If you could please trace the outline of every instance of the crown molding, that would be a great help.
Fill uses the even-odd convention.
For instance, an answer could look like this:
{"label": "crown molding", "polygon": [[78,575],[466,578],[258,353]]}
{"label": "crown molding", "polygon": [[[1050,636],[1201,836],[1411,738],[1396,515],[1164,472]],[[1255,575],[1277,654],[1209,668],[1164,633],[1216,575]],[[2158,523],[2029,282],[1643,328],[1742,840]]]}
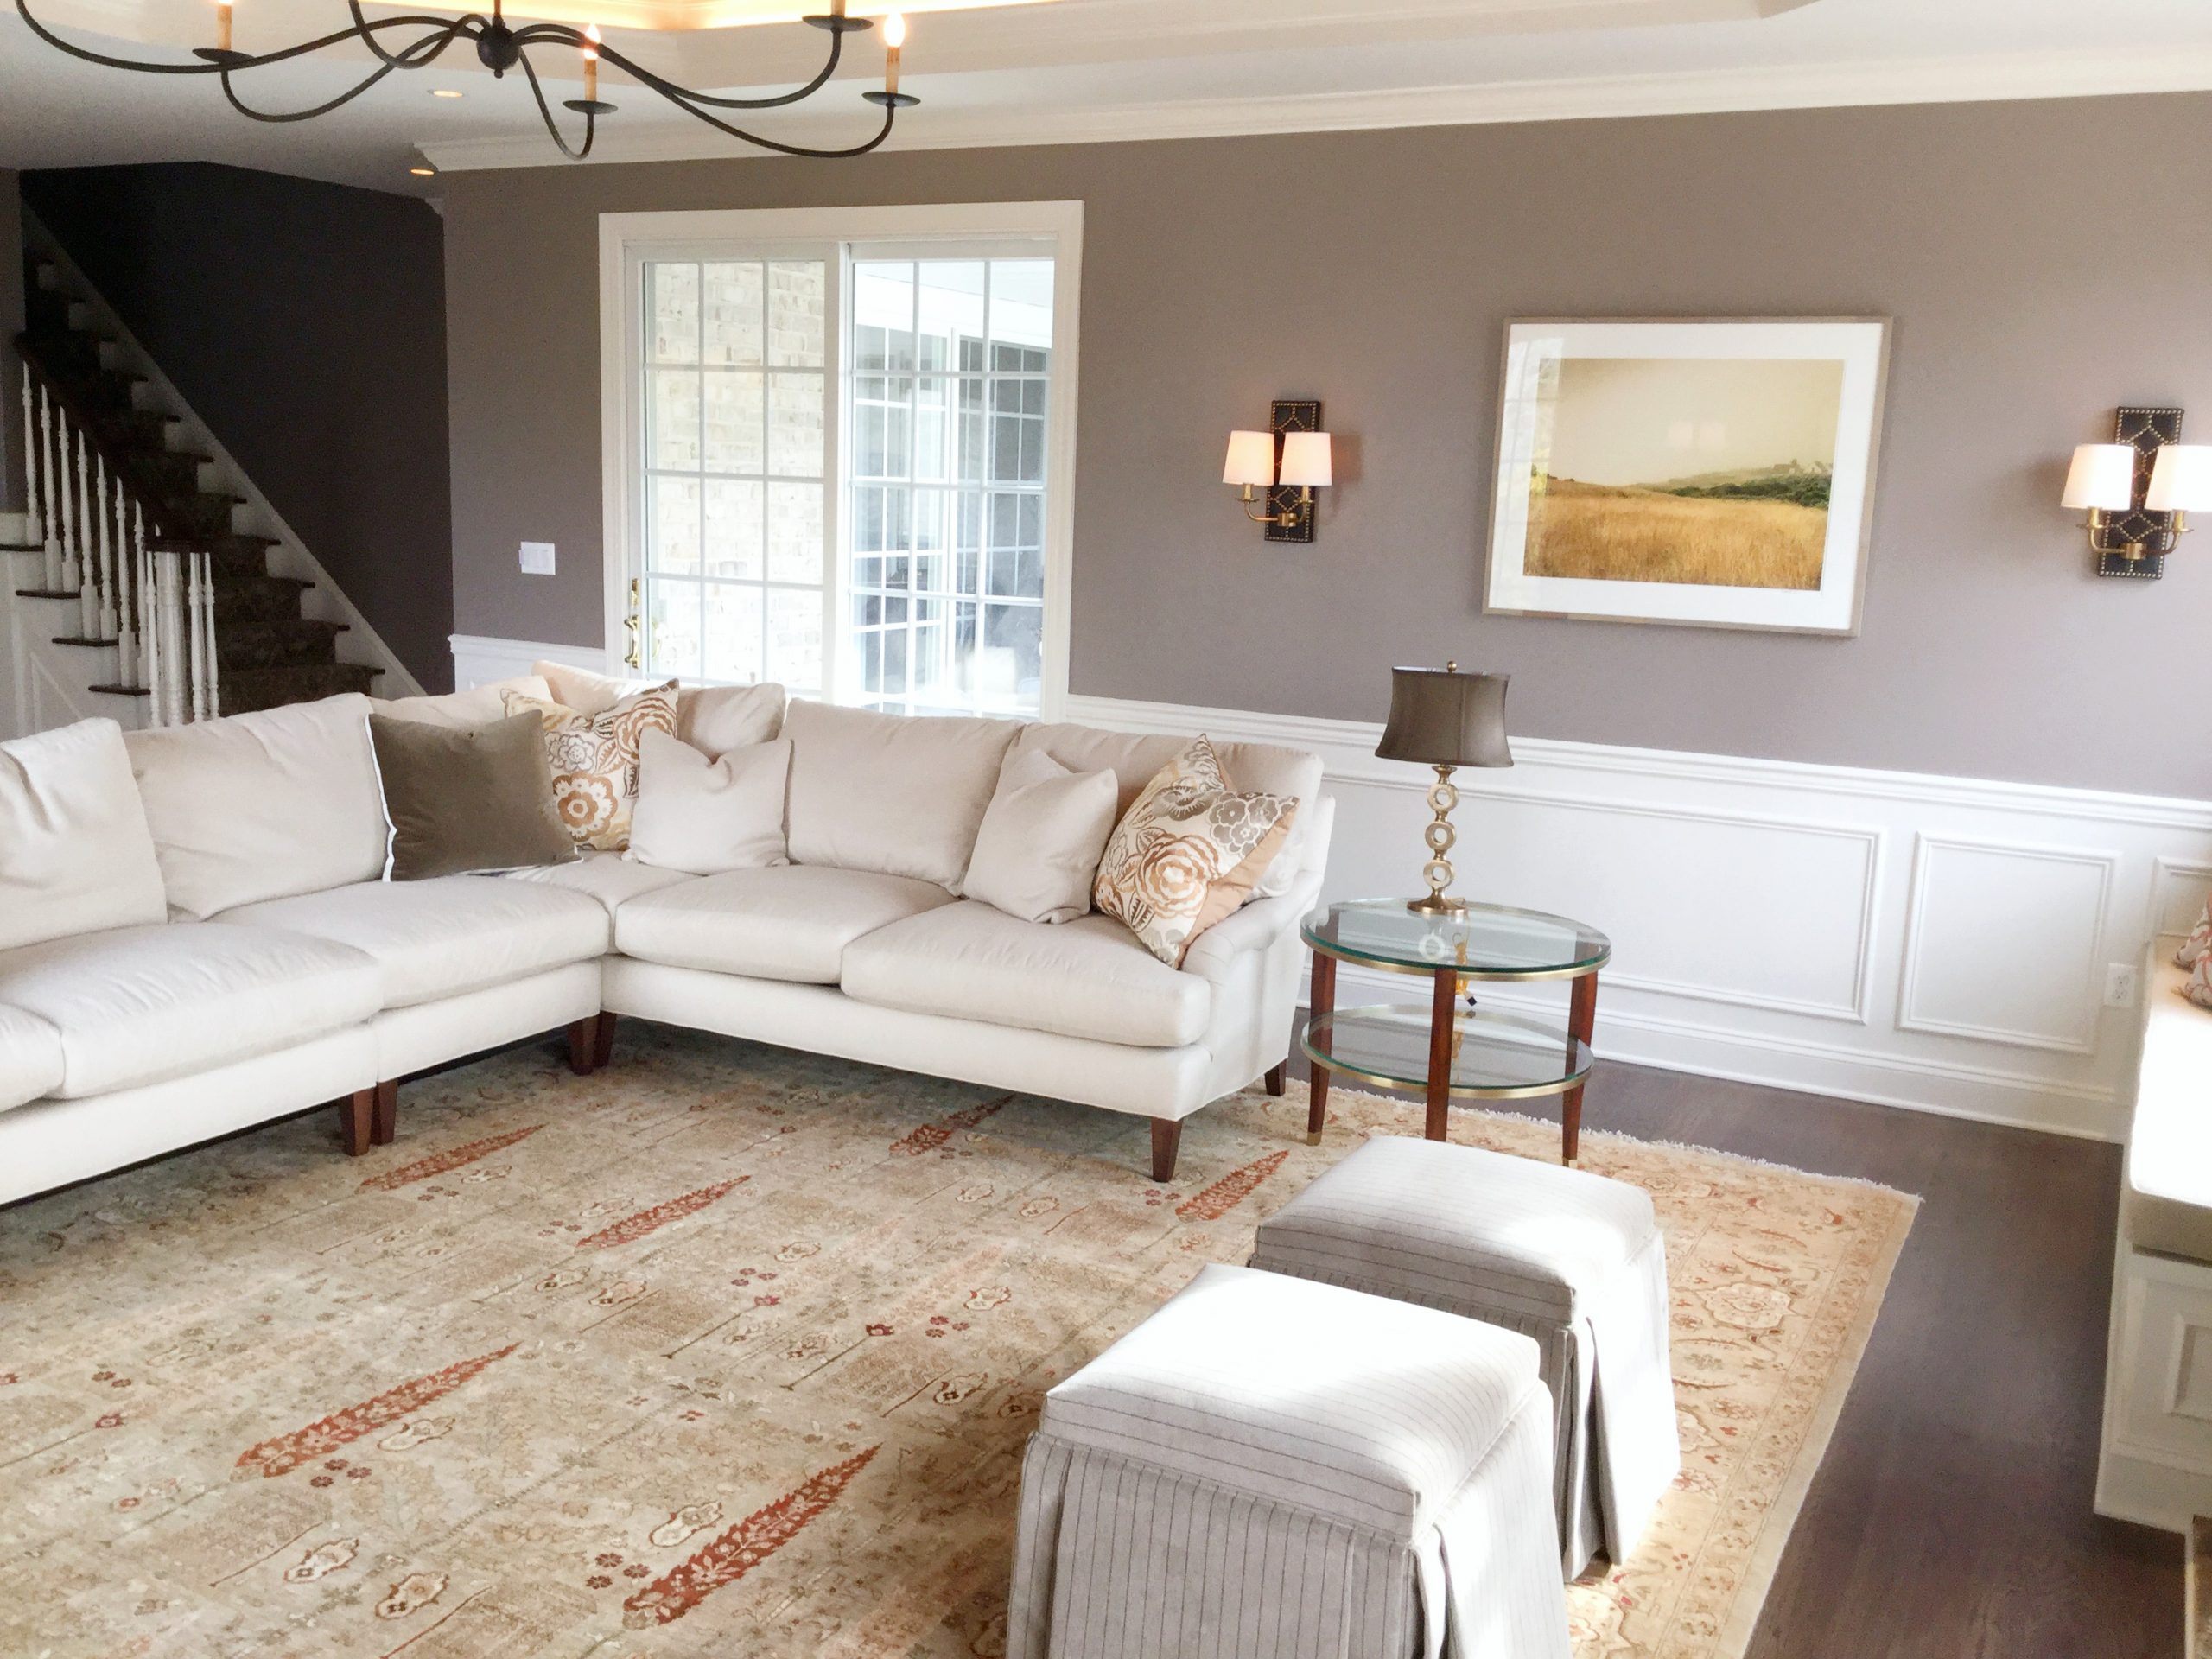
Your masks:
{"label": "crown molding", "polygon": [[[1008,147],[1871,105],[2089,97],[2212,90],[2212,48],[2145,48],[2095,54],[2017,54],[1945,59],[1788,66],[1751,65],[1693,72],[1351,92],[1316,96],[1261,96],[1089,107],[1059,105],[978,110],[943,109],[902,123],[887,149]],[[628,139],[607,127],[588,165],[699,160],[753,161],[767,158],[735,152],[725,138],[662,125]],[[442,172],[570,165],[535,134],[427,144],[423,152]]]}

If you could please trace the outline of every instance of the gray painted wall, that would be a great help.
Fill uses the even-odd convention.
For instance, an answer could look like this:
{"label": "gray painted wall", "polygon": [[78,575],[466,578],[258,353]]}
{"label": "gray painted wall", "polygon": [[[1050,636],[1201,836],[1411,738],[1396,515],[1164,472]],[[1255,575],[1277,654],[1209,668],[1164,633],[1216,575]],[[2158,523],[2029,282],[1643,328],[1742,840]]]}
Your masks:
{"label": "gray painted wall", "polygon": [[187,163],[27,172],[24,198],[184,396],[394,652],[429,690],[450,686],[449,515],[442,227],[434,210],[413,198],[224,166]]}
{"label": "gray painted wall", "polygon": [[[596,219],[604,211],[1077,197],[1086,201],[1071,686],[1077,693],[1379,720],[1390,664],[1445,659],[1513,673],[1513,729],[1545,737],[2212,797],[2212,725],[2196,673],[2212,615],[2212,546],[2188,549],[2158,584],[2097,580],[2058,494],[2070,446],[2108,435],[2111,407],[2126,399],[2195,404],[2189,436],[2212,439],[2212,95],[1781,112],[889,156],[845,164],[768,161],[533,168],[446,177],[457,631],[595,645],[601,642]],[[1512,315],[1889,315],[1896,322],[1864,631],[1855,640],[1484,616],[1479,603],[1502,324]],[[1217,480],[1224,435],[1283,395],[1320,396],[1338,442],[1338,477],[1311,548],[1264,545]],[[560,543],[557,578],[520,577],[514,547],[524,537]]]}

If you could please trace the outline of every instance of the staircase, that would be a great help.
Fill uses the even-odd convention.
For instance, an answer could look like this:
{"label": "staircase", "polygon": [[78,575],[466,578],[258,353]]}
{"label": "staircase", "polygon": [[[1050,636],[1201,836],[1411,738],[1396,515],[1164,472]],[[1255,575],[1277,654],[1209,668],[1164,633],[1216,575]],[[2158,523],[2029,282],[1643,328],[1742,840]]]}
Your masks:
{"label": "staircase", "polygon": [[[377,688],[390,656],[371,633],[353,653],[372,660],[344,660],[356,617],[302,548],[277,531],[283,527],[63,255],[26,214],[26,328],[17,343],[27,365],[135,507],[144,510],[149,547],[207,557],[220,714],[228,715]],[[117,640],[87,636],[78,594],[46,588],[41,560],[21,550],[0,556],[19,644],[54,647],[38,665],[50,696],[70,718],[88,711],[110,715],[130,728],[158,722],[142,677],[122,661]],[[385,683],[385,695],[401,695],[417,687]],[[12,404],[21,389],[3,389]]]}

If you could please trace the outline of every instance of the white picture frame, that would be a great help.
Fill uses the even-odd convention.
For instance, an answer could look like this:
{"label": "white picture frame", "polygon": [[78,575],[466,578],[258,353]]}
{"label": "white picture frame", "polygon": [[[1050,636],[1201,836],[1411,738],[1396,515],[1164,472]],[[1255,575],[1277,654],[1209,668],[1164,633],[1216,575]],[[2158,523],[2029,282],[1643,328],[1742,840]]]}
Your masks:
{"label": "white picture frame", "polygon": [[[1864,596],[1891,327],[1886,318],[1700,319],[1516,319],[1506,324],[1484,606],[1491,613],[1851,636],[1858,632]],[[1565,464],[1607,477],[1577,480]],[[1633,574],[1645,569],[1671,573],[1656,581]],[[1832,454],[1818,454],[1824,434],[1832,434]]]}

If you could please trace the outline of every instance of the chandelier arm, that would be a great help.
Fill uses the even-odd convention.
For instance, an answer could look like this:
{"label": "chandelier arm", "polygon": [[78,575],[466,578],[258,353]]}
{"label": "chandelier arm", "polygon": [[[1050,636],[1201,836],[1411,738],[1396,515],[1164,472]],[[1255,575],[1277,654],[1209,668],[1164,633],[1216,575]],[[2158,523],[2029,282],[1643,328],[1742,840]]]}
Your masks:
{"label": "chandelier arm", "polygon": [[[436,50],[398,67],[417,67],[430,60],[470,24],[482,22],[472,15],[453,22],[433,16],[406,16],[364,21],[359,27],[341,30],[278,51],[258,55],[243,54],[231,63],[206,62],[168,64],[120,58],[77,46],[53,32],[29,12],[27,0],[14,0],[18,15],[38,38],[67,55],[103,67],[144,73],[192,75],[217,75],[288,60],[355,39],[362,39],[390,63],[395,55],[383,51],[372,38],[375,30],[426,23],[446,35]],[[404,48],[400,57],[410,55]]]}
{"label": "chandelier arm", "polygon": [[790,92],[756,99],[726,98],[694,91],[664,79],[603,44],[596,48],[601,59],[620,68],[634,79],[672,101],[683,100],[696,105],[734,110],[757,110],[789,106],[813,95],[829,82],[841,62],[843,30],[832,31],[832,42],[825,66],[812,79]]}
{"label": "chandelier arm", "polygon": [[363,43],[378,57],[396,67],[415,67],[429,61],[429,58],[404,63],[397,60],[405,56],[404,48],[399,55],[388,53],[374,37],[373,29],[393,22],[418,23],[435,29],[451,29],[452,35],[473,34],[486,26],[486,20],[473,12],[454,20],[421,15],[380,20],[373,24],[362,11],[360,0],[347,0],[349,10]]}
{"label": "chandelier arm", "polygon": [[590,155],[595,137],[595,116],[588,110],[585,113],[585,130],[581,149],[572,148],[559,130],[535,70],[527,56],[524,54],[518,60],[548,134],[564,156],[572,160],[582,161]]}
{"label": "chandelier arm", "polygon": [[[408,16],[370,21],[360,30],[347,29],[309,41],[216,67],[226,72],[239,72],[302,56],[333,45],[358,38],[371,45],[385,69],[422,67],[435,60],[459,36],[467,31],[470,18],[449,20],[429,16]],[[415,24],[428,24],[433,30],[394,54],[381,49],[366,31]]]}
{"label": "chandelier arm", "polygon": [[224,67],[219,83],[226,100],[238,112],[256,121],[276,125],[314,118],[340,108],[374,86],[400,65],[393,61],[380,65],[355,87],[321,105],[296,111],[273,112],[257,110],[243,102],[233,89],[231,67]]}
{"label": "chandelier arm", "polygon": [[816,149],[790,144],[741,129],[694,105],[680,87],[671,92],[663,92],[669,101],[711,127],[756,147],[785,155],[808,159],[843,159],[866,155],[880,146],[889,137],[896,113],[894,107],[886,106],[882,125],[876,134],[864,143],[843,149]]}

